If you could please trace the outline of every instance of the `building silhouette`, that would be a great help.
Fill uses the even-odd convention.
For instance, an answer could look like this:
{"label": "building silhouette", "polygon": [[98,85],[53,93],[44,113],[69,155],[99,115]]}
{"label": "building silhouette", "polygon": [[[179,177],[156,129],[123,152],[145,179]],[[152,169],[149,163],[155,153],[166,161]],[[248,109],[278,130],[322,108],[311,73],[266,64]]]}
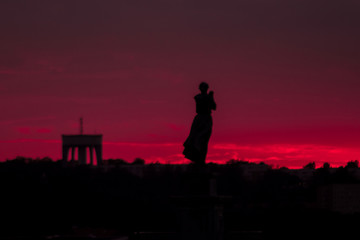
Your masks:
{"label": "building silhouette", "polygon": [[62,158],[64,162],[68,162],[69,158],[68,157],[71,149],[71,161],[75,161],[75,154],[76,148],[78,151],[78,163],[82,165],[87,164],[87,149],[89,149],[90,159],[90,164],[94,166],[94,151],[95,153],[98,166],[102,165],[102,134],[92,134],[94,135],[87,134],[83,134],[83,120],[84,119],[80,118],[80,134],[74,135],[62,135]]}

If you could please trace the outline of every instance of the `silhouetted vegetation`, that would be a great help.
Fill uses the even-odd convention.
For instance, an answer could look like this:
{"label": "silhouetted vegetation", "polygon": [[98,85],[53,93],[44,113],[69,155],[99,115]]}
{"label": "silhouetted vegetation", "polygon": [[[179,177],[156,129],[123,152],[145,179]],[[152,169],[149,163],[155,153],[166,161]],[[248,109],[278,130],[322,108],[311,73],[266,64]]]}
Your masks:
{"label": "silhouetted vegetation", "polygon": [[329,163],[325,162],[322,167],[324,169],[330,169],[331,167],[331,165]]}
{"label": "silhouetted vegetation", "polygon": [[[359,184],[358,169],[358,161],[350,161],[346,166],[335,169],[327,165],[317,169],[312,165],[299,170],[290,170],[286,168],[274,169],[263,163],[258,164],[235,160],[230,160],[225,165],[211,164],[202,167],[195,164],[185,165],[147,164],[143,159],[137,158],[130,164],[121,159],[105,159],[103,167],[84,166],[52,160],[48,158],[36,159],[18,157],[0,164],[0,181],[3,226],[0,237],[13,236],[29,236],[70,235],[81,229],[105,229],[113,234],[126,235],[141,231],[178,231],[179,223],[179,214],[182,208],[176,198],[187,196],[209,196],[209,180],[216,178],[217,194],[230,198],[224,206],[225,232],[229,234],[234,232],[259,230],[263,231],[263,239],[270,239],[279,233],[274,230],[281,228],[293,229],[288,223],[292,221],[300,227],[310,227],[309,222],[320,221],[334,221],[340,223],[355,215],[340,215],[316,207],[317,188],[331,184]],[[275,224],[271,219],[273,215],[283,217]],[[299,222],[299,216],[307,217],[309,221]],[[310,233],[310,228],[303,233]]]}
{"label": "silhouetted vegetation", "polygon": [[122,159],[109,159],[107,160],[103,160],[103,164],[105,165],[116,166],[122,165],[126,165],[130,164],[126,161]]}
{"label": "silhouetted vegetation", "polygon": [[140,158],[135,158],[133,162],[131,163],[134,165],[144,165],[145,164],[145,160]]}
{"label": "silhouetted vegetation", "polygon": [[315,169],[316,167],[316,166],[315,162],[311,162],[309,163],[302,168],[306,169]]}
{"label": "silhouetted vegetation", "polygon": [[353,160],[355,161],[349,161],[346,166],[346,168],[359,168],[359,161],[357,160]]}

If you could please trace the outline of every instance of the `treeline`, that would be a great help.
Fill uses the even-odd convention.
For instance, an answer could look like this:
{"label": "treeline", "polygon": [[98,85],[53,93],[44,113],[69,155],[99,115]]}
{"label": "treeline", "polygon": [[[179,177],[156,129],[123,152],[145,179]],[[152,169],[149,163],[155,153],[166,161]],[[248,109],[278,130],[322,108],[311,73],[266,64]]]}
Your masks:
{"label": "treeline", "polygon": [[[2,229],[0,237],[17,235],[32,236],[46,236],[56,234],[71,234],[78,227],[98,228],[115,230],[119,234],[130,235],[134,232],[143,231],[178,231],[181,212],[184,207],[178,202],[179,197],[208,196],[212,190],[211,182],[215,179],[216,193],[229,199],[224,208],[224,219],[226,219],[226,231],[231,231],[267,229],[273,227],[271,219],[274,214],[284,218],[278,221],[287,224],[289,219],[300,226],[307,226],[311,219],[307,222],[298,221],[300,217],[307,217],[319,220],[321,210],[316,208],[316,189],[323,185],[337,183],[360,183],[355,173],[359,165],[355,161],[337,169],[327,167],[303,169],[312,172],[311,178],[305,181],[291,170],[284,168],[274,169],[263,163],[256,164],[237,160],[232,160],[223,165],[211,164],[201,167],[190,164],[185,167],[180,165],[145,164],[141,159],[131,163],[144,165],[144,170],[141,175],[134,174],[121,164],[130,165],[117,160],[108,160],[103,164],[113,166],[102,168],[69,164],[47,158],[41,159],[18,158],[0,163],[0,183],[2,214]],[[329,213],[327,218],[336,222],[343,218]]]}
{"label": "treeline", "polygon": [[[18,156],[19,157],[17,157],[13,159],[7,159],[6,162],[26,163],[30,163],[49,162],[55,162],[62,161],[61,159],[59,160],[54,160],[49,157],[39,158],[34,158]],[[136,165],[143,165],[145,164],[145,160],[141,158],[136,158],[131,162],[129,162],[123,159],[117,158],[118,159],[114,159],[110,158],[112,159],[107,159],[103,160],[104,164],[107,165],[127,165],[131,164]],[[74,161],[74,163],[77,163],[77,161]],[[70,163],[72,162],[70,161],[69,161]],[[1,165],[1,161],[0,163]]]}
{"label": "treeline", "polygon": [[[104,165],[145,165],[145,160],[141,158],[136,158],[131,162],[125,160],[121,158],[112,158],[108,159],[103,159]],[[6,162],[30,163],[37,162],[53,162],[62,161],[61,159],[57,160],[54,160],[49,157],[37,158],[33,158],[27,157],[19,156],[13,159],[7,159]],[[245,165],[249,164],[262,165],[266,165],[272,169],[287,169],[287,167],[281,167],[277,166],[269,165],[263,162],[255,163],[244,160],[238,159],[231,159],[225,162],[226,165]],[[337,168],[359,168],[359,160],[350,160],[343,166]],[[305,169],[317,169],[315,162],[309,162],[301,168]],[[332,168],[330,163],[326,162],[319,168],[328,169]],[[160,165],[160,162],[150,163],[151,164],[155,164]],[[214,165],[214,163],[209,163],[210,165]]]}

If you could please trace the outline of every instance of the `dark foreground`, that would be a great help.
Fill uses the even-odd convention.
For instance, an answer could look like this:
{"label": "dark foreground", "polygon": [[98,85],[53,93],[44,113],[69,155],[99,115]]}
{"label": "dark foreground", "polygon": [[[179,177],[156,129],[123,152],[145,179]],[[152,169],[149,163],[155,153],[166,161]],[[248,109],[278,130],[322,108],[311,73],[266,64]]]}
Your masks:
{"label": "dark foreground", "polygon": [[359,182],[346,168],[333,171],[326,169],[312,170],[312,175],[306,181],[284,170],[272,169],[264,165],[251,166],[255,169],[250,176],[245,170],[245,163],[222,165],[208,165],[203,168],[192,166],[178,166],[170,165],[108,166],[101,168],[86,166],[64,166],[61,162],[43,161],[30,162],[20,161],[11,161],[0,164],[1,204],[1,221],[0,239],[7,239],[180,239],[309,239],[335,237],[348,240],[357,233],[360,220],[357,210],[345,212],[334,211],[331,199],[322,203],[319,198],[320,188],[337,184],[357,186]]}

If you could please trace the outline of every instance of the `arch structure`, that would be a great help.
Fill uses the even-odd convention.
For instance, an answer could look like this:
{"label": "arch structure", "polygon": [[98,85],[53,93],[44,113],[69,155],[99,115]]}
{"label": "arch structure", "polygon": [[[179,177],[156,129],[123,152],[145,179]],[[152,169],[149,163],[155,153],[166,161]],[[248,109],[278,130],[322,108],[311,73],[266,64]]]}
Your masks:
{"label": "arch structure", "polygon": [[98,166],[102,165],[102,135],[88,135],[83,134],[79,135],[62,135],[62,153],[64,162],[68,162],[68,156],[71,149],[71,161],[75,161],[75,150],[78,149],[78,163],[84,165],[82,164],[87,164],[87,157],[86,153],[88,147],[90,154],[90,164],[94,166],[94,151],[95,151],[97,163]]}

